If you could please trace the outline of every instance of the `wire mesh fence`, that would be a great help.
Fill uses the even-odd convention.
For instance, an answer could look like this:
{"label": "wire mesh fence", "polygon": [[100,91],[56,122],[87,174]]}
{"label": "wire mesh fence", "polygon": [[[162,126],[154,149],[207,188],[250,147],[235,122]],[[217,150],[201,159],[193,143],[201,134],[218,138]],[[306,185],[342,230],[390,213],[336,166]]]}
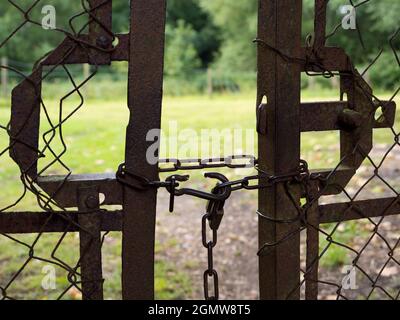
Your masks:
{"label": "wire mesh fence", "polygon": [[[2,299],[38,297],[31,291],[33,286],[52,287],[56,273],[61,278],[62,288],[54,291],[50,298],[63,299],[68,291],[79,295],[85,286],[84,299],[101,298],[103,280],[101,266],[101,248],[107,232],[101,233],[97,225],[97,216],[105,211],[99,208],[98,192],[87,193],[87,188],[82,191],[86,198],[75,204],[84,215],[78,216],[54,199],[59,191],[64,188],[72,173],[62,157],[68,150],[63,133],[63,126],[85,103],[81,88],[97,73],[98,65],[107,63],[115,49],[111,42],[118,38],[111,30],[111,1],[82,1],[80,10],[69,19],[70,26],[68,30],[53,28],[52,32],[61,34],[65,39],[59,47],[42,57],[34,64],[30,74],[24,73],[15,63],[0,66],[10,74],[22,79],[12,92],[11,105],[11,118],[9,122],[2,124],[2,158],[12,157],[18,167],[21,188],[10,182],[4,186],[14,193],[12,198],[7,192],[3,193],[1,231],[4,256],[1,285]],[[27,27],[42,26],[42,22],[33,19],[33,12],[42,9],[43,3],[35,0],[28,5],[8,0],[7,5],[15,10],[15,18],[21,22],[1,41],[0,47],[4,48],[12,41],[13,37]],[[46,101],[41,93],[41,86],[47,77],[60,72],[67,76],[70,86],[66,93],[59,97],[58,110],[54,113],[54,101]],[[84,78],[76,82],[68,65],[85,62],[92,64],[91,70]],[[15,171],[9,161],[3,160],[5,180],[12,180],[12,175]],[[19,209],[33,208],[34,201],[40,210],[37,214],[28,212],[14,212]],[[83,15],[88,21],[75,30],[74,21]],[[50,176],[54,168],[58,168],[59,176]],[[40,179],[46,175],[54,181],[45,182]],[[47,284],[41,280],[46,274],[50,276]],[[69,234],[72,230],[80,233],[79,239],[73,234]],[[54,190],[48,190],[49,182],[53,184]],[[35,233],[35,236],[23,236],[24,233]],[[26,275],[32,275],[29,281],[25,281]],[[66,195],[74,200],[77,195]],[[39,158],[47,159],[39,164]],[[41,133],[39,142],[39,130],[45,128]],[[9,259],[16,260],[20,261],[11,263]],[[47,233],[57,231],[57,235]],[[74,105],[68,105],[72,99]]]}
{"label": "wire mesh fence", "polygon": [[[80,11],[71,16],[68,30],[53,29],[65,38],[59,46],[37,61],[28,76],[17,63],[1,64],[1,68],[20,78],[5,104],[10,107],[10,118],[2,115],[0,165],[3,188],[0,204],[0,290],[2,299],[39,298],[35,291],[39,286],[51,288],[55,281],[62,284],[45,297],[55,299],[79,297],[86,299],[103,299],[107,286],[107,269],[102,264],[102,254],[107,255],[106,241],[121,241],[120,236],[108,237],[110,232],[122,231],[122,279],[122,294],[124,298],[152,297],[154,289],[154,230],[156,189],[165,189],[170,196],[170,210],[173,211],[175,198],[189,196],[209,201],[202,221],[202,244],[207,252],[206,272],[202,273],[205,299],[219,299],[219,278],[214,263],[219,229],[224,216],[224,205],[234,193],[259,191],[259,216],[260,297],[275,299],[399,299],[398,214],[399,198],[397,170],[399,135],[395,104],[400,87],[391,94],[379,99],[364,77],[387,54],[392,55],[394,73],[400,70],[398,50],[399,26],[393,26],[393,33],[384,46],[377,47],[369,65],[360,73],[344,49],[325,46],[341,30],[341,23],[330,32],[326,33],[326,1],[315,1],[315,32],[307,38],[304,47],[301,41],[302,1],[260,1],[259,33],[255,42],[259,49],[257,127],[259,138],[259,156],[239,155],[208,159],[159,159],[154,166],[145,162],[147,144],[145,137],[149,129],[160,127],[163,42],[164,1],[138,1],[130,6],[134,25],[151,33],[133,39],[136,28],[129,34],[114,34],[111,27],[111,0],[82,1]],[[129,68],[128,94],[153,110],[149,115],[137,116],[134,128],[128,129],[125,164],[106,174],[75,174],[65,160],[70,142],[63,130],[85,105],[85,86],[95,79],[101,67],[114,61],[127,61]],[[334,152],[340,153],[340,160],[330,169],[314,169],[312,156],[322,152],[317,148],[300,158],[300,134],[340,131],[340,144]],[[301,72],[310,77],[339,80],[340,94],[339,101],[300,103]],[[30,16],[42,3],[38,0],[25,7],[8,0],[7,5],[14,7],[23,20],[0,43],[1,51],[25,25],[42,26]],[[177,172],[205,169],[208,178],[218,182],[211,192],[179,187],[189,179]],[[62,74],[69,84],[59,98],[45,98],[45,80]],[[254,168],[253,175],[231,180],[214,171],[220,168],[237,169]],[[375,5],[372,0],[355,4],[350,1],[353,8]],[[158,172],[173,172],[163,182],[158,179]],[[91,67],[77,77],[77,70],[84,63]],[[88,21],[76,29],[75,20],[83,18]],[[361,47],[364,30],[357,27]],[[130,101],[130,110],[143,111]],[[18,187],[14,182],[16,171],[20,181]],[[159,25],[149,28],[158,16]],[[134,14],[136,9],[143,14],[139,19]],[[154,216],[143,217],[145,212],[153,212]],[[152,43],[147,42],[148,36],[155,36]],[[131,57],[138,54],[137,62]]]}

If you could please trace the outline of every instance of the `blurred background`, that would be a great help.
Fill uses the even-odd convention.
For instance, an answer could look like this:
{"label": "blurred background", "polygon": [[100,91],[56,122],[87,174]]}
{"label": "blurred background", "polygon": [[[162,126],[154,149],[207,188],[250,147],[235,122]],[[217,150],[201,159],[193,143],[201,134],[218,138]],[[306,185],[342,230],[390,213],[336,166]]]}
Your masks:
{"label": "blurred background", "polygon": [[[212,0],[168,0],[165,71],[165,94],[175,96],[229,92],[250,92],[254,90],[256,62],[256,47],[251,41],[256,38],[257,16],[257,0]],[[379,49],[388,45],[388,38],[397,30],[399,3],[395,0],[382,0],[357,7],[357,30],[345,30],[341,28],[328,40],[328,44],[344,47],[359,68],[369,64]],[[55,31],[45,31],[39,26],[27,24],[0,49],[0,56],[8,61],[9,65],[27,74],[31,71],[33,63],[60,43],[65,35]],[[395,56],[390,52],[385,52],[370,71],[368,76],[374,87],[383,90],[390,90],[394,89],[398,75],[393,67]],[[105,95],[125,94],[126,64],[116,64],[99,71],[98,77],[100,82],[113,85],[115,90],[101,90],[88,93],[96,98],[100,92]],[[57,18],[56,26],[61,29],[70,30],[69,19],[81,9],[80,1],[67,2],[58,0],[50,0],[45,3],[55,6]],[[3,40],[23,19],[17,9],[4,1],[0,5],[2,26],[0,36]],[[127,0],[113,2],[113,32],[124,33],[128,31],[129,10]],[[345,15],[342,8],[349,3],[343,0],[330,0],[327,32],[330,33]],[[314,0],[304,0],[303,39],[313,31],[313,12]],[[307,88],[318,85],[324,88],[337,88],[337,81],[328,82],[318,79],[308,79],[304,77],[302,87]],[[42,5],[38,5],[31,14],[34,20],[40,21],[43,16],[41,12]],[[74,20],[73,26],[77,31],[86,22],[85,16]],[[51,80],[60,82],[66,75],[60,71],[52,73]],[[18,74],[9,74],[10,88],[18,81]],[[78,66],[75,71],[77,77],[85,75],[85,67]],[[27,7],[30,1],[16,1]],[[52,92],[60,85],[51,88]]]}
{"label": "blurred background", "polygon": [[[180,131],[189,130],[199,133],[204,129],[253,130],[252,144],[229,150],[210,151],[207,155],[217,157],[243,153],[257,154],[255,124],[256,58],[257,0],[168,0],[163,113],[163,138],[172,138],[169,125],[172,120],[178,124],[179,143],[187,143]],[[63,125],[64,139],[69,151],[62,158],[72,173],[92,173],[115,172],[124,157],[125,130],[128,119],[127,98],[127,63],[120,62],[98,69],[88,65],[66,66],[77,84],[94,75],[81,91],[84,98],[82,107],[78,93],[68,94],[75,89],[63,67],[52,70],[43,81],[42,92],[49,119],[42,118],[41,131],[49,129],[48,119],[58,122],[60,109],[64,118],[78,107],[78,112]],[[357,30],[346,30],[337,27],[344,15],[341,8],[351,2],[343,0],[329,0],[327,33],[333,32],[327,44],[344,48],[360,71],[364,71],[372,61],[376,60],[364,75],[380,99],[391,99],[397,93],[400,76],[399,59],[400,35],[393,38],[391,49],[389,39],[399,28],[400,1],[394,0],[370,1],[357,8]],[[206,253],[201,243],[201,217],[206,203],[189,198],[178,198],[175,214],[168,214],[168,194],[160,189],[157,227],[156,266],[156,297],[163,299],[202,298],[202,273],[206,266]],[[257,193],[242,192],[234,195],[228,202],[215,257],[215,263],[221,278],[221,298],[257,299]],[[10,119],[11,91],[23,78],[20,74],[29,75],[36,61],[55,48],[65,38],[64,34],[56,30],[46,30],[32,23],[21,24],[25,17],[7,1],[0,1],[0,64],[16,71],[1,69],[0,106],[0,125],[5,128]],[[36,198],[25,191],[20,182],[20,171],[6,151],[10,140],[6,130],[0,130],[0,173],[2,185],[0,196],[0,212],[23,210],[39,210]],[[57,270],[57,290],[43,290],[41,286],[43,262],[34,260],[17,276],[8,293],[18,298],[52,299],[57,297],[68,284],[65,270]],[[302,134],[302,157],[314,168],[335,167],[339,160],[339,132]],[[120,260],[121,236],[112,232],[105,238],[103,254],[106,299],[120,299]],[[89,18],[84,14],[70,23],[69,19],[82,11],[81,1],[47,0],[33,8],[31,19],[41,22],[43,5],[52,5],[56,8],[57,28],[69,31],[82,29]],[[0,234],[0,286],[5,285],[15,274],[27,257],[28,249]],[[302,101],[339,100],[339,79],[302,75]],[[358,198],[390,196],[394,191],[378,179],[369,179],[373,174],[373,165],[366,163],[346,190],[353,194],[366,184]],[[343,266],[352,262],[351,253],[341,246],[332,245],[321,260],[321,274],[332,282],[341,282]],[[354,247],[363,245],[373,229],[373,225],[367,221],[343,223],[334,235],[335,240]],[[126,33],[129,29],[129,0],[113,0],[113,32]],[[393,143],[393,132],[389,129],[379,129],[374,132],[375,147],[370,157],[379,162]],[[394,189],[400,186],[398,175],[400,151],[396,145],[385,162],[385,177]],[[58,250],[58,255],[72,265],[78,260],[78,236],[69,233]],[[377,241],[364,256],[370,272],[379,272],[380,262],[386,254],[383,243]],[[305,0],[303,12],[303,44],[313,31],[314,0]],[[46,234],[35,245],[37,256],[49,257],[60,235]],[[395,217],[386,221],[383,233],[398,240],[400,221]],[[360,275],[359,290],[347,293],[353,298],[366,298],[371,283]],[[211,184],[202,177],[202,172],[191,173],[190,186],[210,190]],[[384,276],[385,283],[399,284],[398,267],[392,267]],[[66,168],[54,164],[44,174],[67,174]],[[335,298],[335,288],[321,289],[321,299]],[[219,170],[232,179],[250,172]],[[70,299],[80,299],[80,292],[72,287],[64,297]],[[54,155],[48,154],[39,162],[42,167],[54,159]],[[54,138],[52,148],[62,153],[62,142]],[[24,9],[35,1],[13,0]],[[17,237],[20,241],[32,242],[36,237],[26,235]],[[177,157],[168,148],[160,151],[164,157]],[[192,141],[187,149],[196,150],[198,141]],[[12,39],[7,37],[18,28]],[[321,250],[326,243],[321,239]],[[397,115],[396,130],[400,122]],[[334,227],[327,225],[327,231]]]}

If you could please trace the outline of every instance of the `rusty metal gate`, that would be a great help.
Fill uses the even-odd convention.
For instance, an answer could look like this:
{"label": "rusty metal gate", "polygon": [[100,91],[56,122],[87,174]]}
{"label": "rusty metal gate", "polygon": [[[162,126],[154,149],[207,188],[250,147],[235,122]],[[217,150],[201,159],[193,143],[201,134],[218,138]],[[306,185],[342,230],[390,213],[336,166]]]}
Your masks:
{"label": "rusty metal gate", "polygon": [[[379,284],[379,279],[388,262],[400,265],[396,254],[399,238],[393,245],[387,242],[388,260],[374,278],[357,263],[370,241],[358,249],[335,241],[333,235],[342,222],[366,218],[374,227],[371,237],[385,238],[378,230],[385,217],[399,213],[399,195],[380,174],[380,168],[394,147],[399,146],[399,135],[394,128],[396,107],[394,100],[398,91],[387,101],[378,99],[343,49],[326,46],[326,24],[327,0],[316,0],[314,34],[302,46],[302,0],[259,0],[258,54],[257,130],[259,139],[259,156],[238,155],[217,159],[161,159],[154,165],[146,160],[147,149],[153,143],[146,140],[147,132],[161,127],[161,113],[166,5],[166,0],[131,0],[129,34],[113,34],[111,0],[89,0],[82,13],[88,17],[89,32],[85,35],[82,30],[72,33],[64,31],[65,39],[58,47],[39,61],[32,72],[12,92],[10,124],[1,128],[10,137],[10,145],[0,153],[6,157],[7,151],[20,168],[24,193],[34,193],[43,212],[11,212],[16,203],[0,210],[0,234],[29,249],[29,256],[10,279],[0,279],[1,299],[13,299],[7,291],[30,261],[44,259],[35,255],[35,245],[43,233],[61,233],[60,239],[47,262],[67,270],[69,286],[60,295],[60,299],[73,286],[82,292],[83,299],[103,299],[102,250],[104,232],[122,231],[122,299],[154,299],[154,255],[157,189],[164,188],[171,194],[169,210],[173,211],[175,197],[187,195],[209,201],[202,222],[202,242],[208,253],[208,265],[204,275],[205,299],[219,299],[218,274],[213,265],[213,249],[217,244],[217,232],[224,214],[224,204],[233,192],[241,190],[259,190],[259,283],[261,299],[301,299],[303,287],[305,299],[317,299],[320,285],[334,286],[338,298],[344,298],[341,283],[329,282],[319,278],[319,261],[332,244],[343,246],[354,254],[352,264],[370,280],[371,291],[380,290],[385,298],[398,299],[400,292],[395,295]],[[53,68],[62,66],[68,73],[68,65],[88,63],[96,69],[115,61],[129,61],[128,89],[129,123],[127,128],[125,162],[111,175],[77,175],[70,173],[63,176],[45,175],[46,170],[56,163],[70,171],[62,159],[67,147],[60,153],[53,150],[51,142],[57,135],[63,142],[62,126],[76,111],[64,117],[61,110],[59,122],[50,124],[51,128],[41,135],[39,128],[41,113],[46,117],[47,111],[41,96],[42,82]],[[340,161],[333,169],[313,170],[300,156],[301,132],[340,131]],[[174,174],[160,182],[159,173],[226,167],[241,168],[250,165],[257,169],[255,175],[232,181],[219,173],[209,173],[205,176],[219,181],[211,192],[179,187],[189,176]],[[373,175],[386,183],[396,193],[393,197],[365,200],[359,200],[345,190],[358,168],[366,161],[374,168]],[[340,78],[340,101],[301,103],[301,73],[328,78],[336,76]],[[79,232],[80,258],[74,267],[54,255],[66,233]],[[389,128],[395,140],[377,165],[368,155],[373,147],[373,132],[375,128]],[[27,11],[9,0],[9,4],[16,7],[25,17],[24,23],[36,24],[30,17],[30,12],[39,1],[35,1]],[[346,198],[345,202],[324,204],[321,197],[340,194]],[[36,233],[38,237],[31,243],[20,242],[13,234]],[[38,162],[47,153],[52,153],[54,160],[39,170]],[[306,243],[306,263],[301,267],[301,243]],[[122,205],[122,210],[111,211],[103,209],[101,205]],[[19,31],[20,25],[0,45],[0,49]],[[75,93],[79,94],[83,84],[76,85],[71,77]],[[320,227],[327,222],[334,225],[330,232]],[[326,239],[327,245],[321,248],[320,236]],[[211,240],[207,239],[208,227],[213,235]],[[379,118],[374,117],[378,109],[383,111]],[[105,200],[100,204],[99,194],[104,194]],[[302,231],[306,231],[306,240],[301,237]],[[398,29],[389,43],[400,33]],[[392,45],[394,56],[400,61]],[[8,66],[13,73],[19,71]]]}

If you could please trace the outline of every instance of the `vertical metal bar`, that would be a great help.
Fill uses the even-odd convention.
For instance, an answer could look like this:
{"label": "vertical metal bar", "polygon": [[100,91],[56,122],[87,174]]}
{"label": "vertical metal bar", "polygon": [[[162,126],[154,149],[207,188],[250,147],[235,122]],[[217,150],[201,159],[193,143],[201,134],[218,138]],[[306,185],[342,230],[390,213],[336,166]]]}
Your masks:
{"label": "vertical metal bar", "polygon": [[[90,213],[79,215],[78,221],[83,230],[80,231],[80,260],[81,270],[82,292],[84,300],[103,300],[102,258],[101,255],[101,224],[99,212],[93,211],[99,208],[99,194],[97,188],[92,188],[79,189],[78,199],[79,203],[78,207],[80,211],[89,211]],[[89,38],[92,44],[103,49],[109,49],[112,44],[112,0],[107,1],[101,0],[89,0],[89,6],[91,18],[89,25]],[[112,61],[109,53],[96,50],[91,50],[89,59],[90,63],[95,65],[108,64]]]}
{"label": "vertical metal bar", "polygon": [[[106,50],[111,48],[112,44],[112,0],[89,0],[89,7],[91,11],[92,16],[89,25],[89,37],[92,44],[102,49]],[[111,60],[111,57],[109,53],[96,50],[91,50],[90,59],[89,59],[91,64],[96,65],[110,64]]]}
{"label": "vertical metal bar", "polygon": [[35,181],[37,177],[37,168],[39,141],[40,110],[41,108],[41,89],[42,67],[38,66],[30,76],[19,84],[12,90],[11,115],[10,155],[23,171],[32,177]]}
{"label": "vertical metal bar", "polygon": [[[125,164],[128,171],[137,173],[151,180],[158,180],[158,163],[150,163],[145,156],[148,148],[155,141],[147,141],[146,136],[149,130],[160,129],[161,123],[161,115],[165,27],[166,11],[166,0],[136,0],[131,2],[131,20],[129,66],[128,101],[130,116],[127,133]],[[157,190],[150,190],[139,192],[125,187],[123,208],[124,214],[123,228],[122,269],[122,281],[123,299],[154,299],[154,250]]]}
{"label": "vertical metal bar", "polygon": [[112,13],[111,15],[112,7],[112,0],[89,0],[89,6],[92,11],[92,14],[98,22],[94,21],[94,20],[90,22],[89,27],[89,32],[90,36],[95,38],[102,35],[106,35],[111,36],[107,31],[111,29],[112,25]]}
{"label": "vertical metal bar", "polygon": [[320,48],[325,46],[326,26],[326,20],[327,0],[315,0],[315,9],[314,30],[314,47],[316,48]]}
{"label": "vertical metal bar", "polygon": [[[306,277],[305,296],[306,300],[318,300],[318,276],[319,254],[319,213],[318,200],[315,200],[311,207],[307,211],[307,226],[306,259]],[[318,191],[317,187],[314,183],[310,189],[310,196],[315,197]]]}
{"label": "vertical metal bar", "polygon": [[99,212],[95,210],[99,208],[99,194],[96,187],[92,187],[88,188],[83,188],[79,190],[78,199],[78,207],[81,212],[88,212],[78,215],[78,222],[82,229],[79,233],[80,239],[80,263],[82,287],[82,296],[83,300],[103,300],[103,289],[102,266],[101,241],[101,224]]}
{"label": "vertical metal bar", "polygon": [[[296,56],[301,46],[302,0],[259,0],[259,20],[258,37],[260,41],[258,49],[258,105],[267,97],[265,124],[267,130],[259,133],[259,164],[261,169],[278,175],[296,171],[299,165],[300,155],[300,123],[299,119],[300,99],[300,66],[294,62],[287,61],[278,55],[271,47],[275,48],[289,56]],[[300,276],[300,241],[299,226],[297,222],[288,224],[280,223],[273,223],[266,219],[259,218],[259,241],[260,247],[267,243],[271,244],[279,242],[290,234],[295,233],[288,239],[259,253],[259,269],[260,299],[299,299],[300,295],[298,287]],[[293,203],[286,194],[284,183],[279,183],[269,189],[259,191],[259,212],[275,219],[289,219],[297,216],[297,211]],[[294,201],[300,202],[300,190],[296,187],[291,193]]]}

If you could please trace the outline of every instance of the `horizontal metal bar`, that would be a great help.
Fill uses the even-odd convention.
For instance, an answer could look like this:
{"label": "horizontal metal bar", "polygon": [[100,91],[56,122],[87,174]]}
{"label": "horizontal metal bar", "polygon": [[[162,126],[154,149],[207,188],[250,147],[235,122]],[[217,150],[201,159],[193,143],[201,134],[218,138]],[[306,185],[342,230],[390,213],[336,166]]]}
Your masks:
{"label": "horizontal metal bar", "polygon": [[102,204],[107,205],[115,205],[122,204],[122,189],[121,184],[117,181],[114,173],[109,174],[98,174],[70,175],[67,180],[65,176],[51,176],[39,177],[37,181],[39,186],[57,202],[61,207],[68,208],[77,207],[77,197],[79,188],[92,186],[96,186],[100,193],[104,194],[105,198]]}
{"label": "horizontal metal bar", "polygon": [[[88,50],[84,47],[79,45],[78,41],[81,41],[85,43],[89,43],[90,39],[88,35],[81,35],[74,39],[67,37],[63,40],[63,42],[42,61],[41,64],[42,65],[52,66],[61,64],[76,64],[89,63],[88,56]],[[112,61],[128,61],[129,34],[116,34],[115,36],[118,40],[117,39],[118,44],[110,51]],[[97,65],[108,64],[108,61],[97,61]]]}
{"label": "horizontal metal bar", "polygon": [[[70,208],[77,207],[77,196],[79,188],[92,186],[96,186],[100,193],[104,194],[104,200],[102,204],[107,205],[117,205],[122,204],[122,185],[115,179],[115,174],[111,173],[112,174],[96,174],[74,175],[69,176],[67,180],[65,176],[47,176],[38,178],[38,185],[57,202],[57,204],[65,208]],[[341,168],[336,170],[335,179],[328,180],[330,186],[326,187],[324,194],[337,194],[341,192],[340,188],[336,189],[334,185],[341,185],[346,178],[346,177],[354,175],[354,170],[350,169]],[[325,178],[331,174],[333,169],[319,169],[317,170],[311,170],[312,173],[319,174]]]}
{"label": "horizontal metal bar", "polygon": [[387,216],[400,214],[400,207],[399,198],[395,197],[387,198],[363,200],[343,203],[339,203],[320,205],[319,207],[320,219],[320,223],[332,223],[344,221],[358,220],[361,219],[378,217],[383,216]]}
{"label": "horizontal metal bar", "polygon": [[320,175],[322,179],[320,187],[321,187],[322,191],[321,191],[323,195],[334,195],[342,193],[342,185],[347,185],[350,177],[354,176],[355,170],[351,168],[342,167],[334,169],[333,168],[329,169],[318,169],[310,170],[311,173],[315,175]]}
{"label": "horizontal metal bar", "polygon": [[[301,126],[301,132],[322,131],[327,131],[340,130],[341,128],[338,121],[340,115],[348,106],[347,101],[340,101],[336,102],[318,102],[302,103],[300,116]],[[383,114],[383,121],[375,120],[374,128],[391,128],[394,124],[395,118],[396,104],[393,102],[382,102],[385,106],[384,110],[382,110]]]}
{"label": "horizontal metal bar", "polygon": [[334,47],[321,47],[318,51],[318,57],[310,56],[310,48],[300,48],[300,54],[301,60],[305,61],[301,64],[302,71],[315,72],[322,72],[327,70],[332,72],[337,71],[346,72],[350,72],[352,68],[351,63],[348,56],[342,48]]}
{"label": "horizontal metal bar", "polygon": [[[42,212],[14,212],[10,213],[0,213],[0,233],[9,234],[15,234],[38,233],[42,232],[46,233],[63,232],[75,232],[80,231],[78,219],[78,214],[84,214],[86,213],[72,212],[56,212],[52,213]],[[117,210],[115,211],[102,211],[100,216],[101,220],[101,231],[122,231],[122,211]]]}
{"label": "horizontal metal bar", "polygon": [[[339,120],[344,110],[348,108],[348,102],[344,101],[325,101],[321,102],[311,102],[301,103],[300,108],[300,128],[301,132],[330,131],[335,131],[343,129],[343,128],[340,124]],[[389,128],[393,126],[395,121],[396,105],[394,101],[382,101],[383,108],[382,109],[382,116],[378,119],[374,121],[374,128]],[[259,109],[262,110],[267,110],[269,105],[262,104]]]}

